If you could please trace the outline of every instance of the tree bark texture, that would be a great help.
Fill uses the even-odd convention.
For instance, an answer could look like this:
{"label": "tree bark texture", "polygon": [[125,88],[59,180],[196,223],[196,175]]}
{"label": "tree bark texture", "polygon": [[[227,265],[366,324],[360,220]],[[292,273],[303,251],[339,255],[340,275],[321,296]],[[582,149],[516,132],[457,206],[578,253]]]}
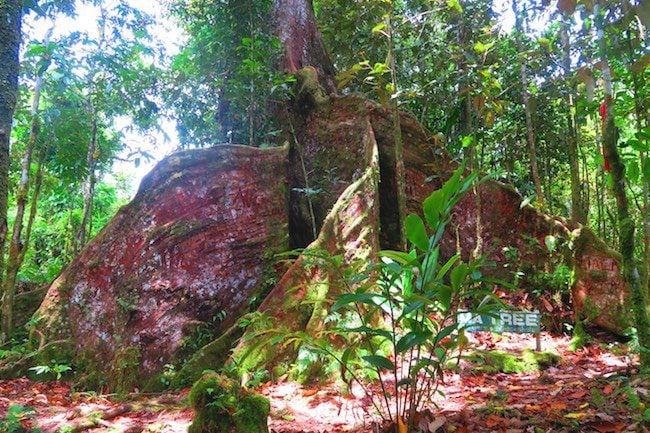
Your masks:
{"label": "tree bark texture", "polygon": [[325,91],[330,94],[338,92],[335,77],[336,71],[318,30],[314,14],[312,0],[274,0],[272,9],[271,32],[279,38],[286,48],[284,69],[293,72],[309,66],[315,68],[318,74],[318,81]]}
{"label": "tree bark texture", "polygon": [[[8,227],[7,222],[8,176],[10,162],[9,155],[10,138],[13,116],[18,94],[18,84],[17,80],[19,68],[19,61],[18,54],[21,37],[22,0],[3,0],[0,4],[0,252],[4,250]],[[0,335],[0,342],[7,340],[9,331],[12,327],[3,313],[2,322],[2,335]],[[0,277],[4,272],[4,254],[0,254]],[[3,298],[3,311],[7,303]]]}

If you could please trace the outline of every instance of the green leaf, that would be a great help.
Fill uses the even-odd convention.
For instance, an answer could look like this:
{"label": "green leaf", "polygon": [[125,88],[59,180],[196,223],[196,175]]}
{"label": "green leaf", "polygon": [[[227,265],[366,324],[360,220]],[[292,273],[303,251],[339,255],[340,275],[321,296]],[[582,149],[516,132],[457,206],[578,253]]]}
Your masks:
{"label": "green leaf", "polygon": [[551,235],[547,235],[545,238],[545,244],[550,254],[554,251],[557,244],[557,239],[555,236]]}
{"label": "green leaf", "polygon": [[413,331],[406,334],[400,339],[396,345],[396,352],[401,354],[404,353],[413,347],[419,346],[431,338],[431,333],[425,332],[415,332]]}
{"label": "green leaf", "polygon": [[474,49],[478,54],[482,54],[486,52],[492,48],[495,44],[495,40],[487,44],[484,44],[479,41],[475,44]]}
{"label": "green leaf", "polygon": [[373,27],[372,32],[374,34],[380,33],[384,33],[386,32],[382,32],[386,27],[386,23],[384,22],[382,22]]}
{"label": "green leaf", "polygon": [[394,363],[387,358],[383,356],[379,355],[367,355],[362,357],[362,358],[371,365],[379,369],[386,369],[392,371],[396,370]]}
{"label": "green leaf", "polygon": [[520,209],[522,209],[528,205],[529,205],[532,203],[536,196],[534,195],[532,195],[527,197],[521,202],[520,207]]}
{"label": "green leaf", "polygon": [[406,235],[409,241],[419,249],[422,251],[428,251],[429,247],[429,240],[424,223],[420,217],[414,214],[407,215],[405,222],[405,227]]}
{"label": "green leaf", "polygon": [[431,281],[436,270],[438,266],[439,251],[439,247],[435,247],[434,249],[426,254],[422,264],[422,275],[420,276],[421,284],[422,285],[426,284]]}
{"label": "green leaf", "polygon": [[459,291],[463,283],[467,276],[469,267],[466,264],[461,262],[452,270],[451,275],[451,286],[454,291]]}
{"label": "green leaf", "polygon": [[448,0],[447,2],[447,6],[455,10],[460,13],[463,13],[463,9],[460,4],[459,0]]}
{"label": "green leaf", "polygon": [[418,309],[419,309],[425,305],[425,303],[420,300],[417,300],[410,303],[409,303],[402,313],[403,316],[407,315],[412,312]]}
{"label": "green leaf", "polygon": [[455,254],[457,255],[452,256],[442,267],[438,273],[437,275],[437,279],[439,280],[443,278],[451,268],[460,258],[460,254]]}
{"label": "green leaf", "polygon": [[401,379],[397,384],[398,387],[402,387],[409,386],[414,383],[414,381],[413,379],[409,377],[404,377],[406,378]]}
{"label": "green leaf", "polygon": [[424,201],[423,204],[424,215],[427,222],[430,228],[435,230],[439,222],[440,216],[442,213],[445,200],[445,194],[443,190],[439,189],[430,194]]}
{"label": "green leaf", "polygon": [[350,294],[345,294],[340,297],[335,303],[332,307],[332,313],[343,307],[349,304],[364,303],[373,305],[377,305],[373,301],[375,297],[380,297],[381,295],[377,293],[354,293]]}
{"label": "green leaf", "polygon": [[444,338],[450,335],[453,331],[457,329],[458,325],[457,324],[453,324],[446,327],[441,330],[436,336],[434,340],[434,346],[441,342]]}
{"label": "green leaf", "polygon": [[650,127],[645,127],[647,128],[644,128],[640,131],[635,134],[636,138],[640,140],[644,139],[646,140],[650,140]]}
{"label": "green leaf", "polygon": [[451,301],[453,292],[451,287],[443,285],[439,287],[439,290],[437,294],[437,297],[442,306],[444,310],[448,310],[451,305]]}
{"label": "green leaf", "polygon": [[348,332],[358,333],[362,333],[368,335],[377,336],[381,336],[386,338],[392,341],[392,334],[388,330],[379,328],[373,328],[366,326],[362,326],[354,328],[343,328],[343,331]]}
{"label": "green leaf", "polygon": [[626,166],[626,173],[627,177],[630,181],[634,183],[634,182],[638,181],[640,174],[640,169],[638,164],[637,161],[633,160],[634,161],[629,161]]}
{"label": "green leaf", "polygon": [[445,197],[447,200],[454,196],[459,190],[459,185],[461,177],[464,171],[465,167],[464,163],[459,167],[457,168],[450,179],[442,186],[442,190],[444,191]]}
{"label": "green leaf", "polygon": [[650,157],[646,156],[643,161],[643,174],[646,180],[646,182],[650,183]]}
{"label": "green leaf", "polygon": [[631,139],[627,141],[627,144],[633,148],[635,150],[641,152],[649,152],[650,150],[650,144],[647,139],[642,141],[638,139]]}
{"label": "green leaf", "polygon": [[416,258],[409,254],[400,251],[388,250],[383,250],[378,253],[378,257],[384,257],[393,260],[393,261],[402,265],[412,265],[418,262],[417,261]]}

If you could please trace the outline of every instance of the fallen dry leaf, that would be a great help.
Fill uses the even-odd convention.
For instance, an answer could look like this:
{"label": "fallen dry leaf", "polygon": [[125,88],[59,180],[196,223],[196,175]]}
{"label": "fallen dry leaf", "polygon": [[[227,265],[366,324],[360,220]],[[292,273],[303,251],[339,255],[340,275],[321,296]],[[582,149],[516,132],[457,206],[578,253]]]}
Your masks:
{"label": "fallen dry leaf", "polygon": [[489,415],[485,423],[487,427],[491,428],[500,425],[509,421],[508,419],[504,418],[494,415],[490,414],[492,415]]}
{"label": "fallen dry leaf", "polygon": [[572,419],[580,419],[585,417],[589,414],[582,412],[572,412],[574,413],[569,413],[564,415],[565,418]]}
{"label": "fallen dry leaf", "polygon": [[567,404],[562,401],[554,401],[550,403],[549,407],[549,411],[559,411],[563,410],[567,408]]}
{"label": "fallen dry leaf", "polygon": [[601,433],[620,433],[625,429],[626,425],[622,423],[604,422],[598,422],[600,423],[590,425],[591,427]]}
{"label": "fallen dry leaf", "polygon": [[568,398],[573,399],[579,399],[587,395],[587,391],[579,391],[569,395]]}

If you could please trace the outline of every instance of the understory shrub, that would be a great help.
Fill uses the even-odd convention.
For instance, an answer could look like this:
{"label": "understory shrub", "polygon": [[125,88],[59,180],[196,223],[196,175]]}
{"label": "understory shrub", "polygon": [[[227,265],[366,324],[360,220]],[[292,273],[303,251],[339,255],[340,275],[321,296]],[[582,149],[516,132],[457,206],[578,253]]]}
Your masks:
{"label": "understory shrub", "polygon": [[[320,367],[320,375],[336,371],[341,381],[361,387],[385,426],[400,433],[413,429],[417,416],[427,404],[431,404],[443,374],[456,364],[467,340],[456,318],[460,308],[469,308],[477,314],[492,315],[497,301],[489,289],[497,282],[483,276],[480,269],[486,264],[484,258],[465,264],[458,254],[446,260],[441,257],[441,239],[450,220],[453,207],[468,190],[482,181],[474,173],[463,178],[464,167],[460,167],[442,187],[431,194],[423,203],[424,220],[417,215],[409,215],[405,221],[405,232],[412,248],[409,253],[398,251],[380,251],[376,262],[359,261],[344,264],[342,256],[329,256],[325,251],[304,251],[301,257],[302,264],[309,262],[335,276],[328,279],[327,284],[337,283],[338,287],[328,289],[324,299],[317,301],[322,309],[322,325],[307,332],[273,328],[270,320],[259,313],[252,319],[258,322],[249,338],[257,340],[256,344],[277,344],[279,352],[292,345],[298,353],[297,368],[299,373],[314,372],[313,365]],[[315,300],[304,300],[313,307]]]}

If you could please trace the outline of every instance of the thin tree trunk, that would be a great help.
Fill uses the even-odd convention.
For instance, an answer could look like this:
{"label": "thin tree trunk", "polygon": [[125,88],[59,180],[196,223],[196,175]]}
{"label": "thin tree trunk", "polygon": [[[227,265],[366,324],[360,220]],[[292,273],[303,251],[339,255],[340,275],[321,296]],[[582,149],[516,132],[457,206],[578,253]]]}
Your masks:
{"label": "thin tree trunk", "polygon": [[[464,56],[461,56],[459,60],[458,69],[464,72],[460,81],[459,92],[461,99],[461,107],[459,119],[459,132],[461,139],[470,136],[475,133],[473,121],[473,111],[471,94],[468,90],[470,86],[468,77],[469,77],[468,65]],[[483,254],[482,223],[481,218],[481,200],[479,189],[474,186],[473,191],[475,202],[475,215],[476,223],[474,232],[475,240],[475,246],[471,253],[473,259],[476,260]],[[476,141],[474,138],[469,145],[463,148],[463,152],[466,166],[470,171],[477,171],[479,167],[477,162]],[[456,24],[458,30],[457,39],[459,47],[464,47],[467,43],[469,29],[471,29],[461,17]]]}
{"label": "thin tree trunk", "polygon": [[[4,272],[4,250],[8,229],[7,222],[8,176],[10,163],[9,150],[10,137],[12,126],[13,115],[18,96],[18,83],[19,61],[18,53],[21,37],[21,25],[23,0],[4,0],[0,7],[0,280]],[[13,304],[13,297],[3,292],[1,331],[0,342],[6,342],[10,335],[12,319],[11,312]]]}
{"label": "thin tree trunk", "polygon": [[517,1],[513,0],[512,9],[516,19],[515,23],[516,33],[516,37],[518,48],[518,54],[520,70],[520,80],[522,87],[522,97],[526,120],[527,138],[527,142],[531,167],[531,171],[539,203],[544,208],[544,198],[537,162],[535,138],[532,116],[532,110],[530,102],[530,97],[528,89],[528,84],[529,80],[526,67],[526,63],[523,59],[522,55],[523,51],[523,44],[522,40],[523,32],[523,25],[521,21],[521,17],[517,10]]}
{"label": "thin tree trunk", "polygon": [[[641,176],[643,200],[642,207],[642,221],[644,248],[643,249],[643,262],[645,265],[644,276],[645,280],[643,285],[647,287],[650,276],[650,218],[649,189],[648,180],[643,173]],[[634,100],[635,106],[635,116],[637,131],[642,131],[644,120],[646,125],[650,125],[650,114],[643,107],[639,92],[640,87],[638,74],[632,70]],[[628,31],[628,50],[631,64],[634,60],[634,55],[630,33]],[[640,152],[640,162],[643,166],[647,156],[645,152]]]}
{"label": "thin tree trunk", "polygon": [[617,147],[618,135],[614,121],[613,92],[611,73],[607,55],[607,48],[604,31],[604,20],[600,2],[596,2],[594,9],[599,52],[602,68],[602,77],[604,85],[604,93],[605,115],[603,133],[603,146],[605,155],[608,159],[610,164],[613,187],[613,193],[616,200],[619,230],[620,250],[623,260],[623,273],[630,290],[640,349],[641,363],[642,370],[646,371],[650,369],[650,321],[648,317],[646,298],[646,289],[641,286],[641,280],[634,257],[634,240],[635,223],[629,212],[628,198],[625,187],[625,167],[619,155]]}
{"label": "thin tree trunk", "polygon": [[578,143],[574,113],[573,95],[576,94],[576,89],[570,76],[571,70],[569,26],[564,20],[561,25],[560,35],[562,40],[563,53],[562,58],[565,79],[572,82],[567,83],[568,90],[565,99],[566,104],[567,130],[567,141],[569,154],[570,168],[571,198],[571,219],[573,223],[587,224],[587,216],[583,206],[583,200],[580,179],[580,172],[578,154]]}
{"label": "thin tree trunk", "polygon": [[19,257],[20,265],[18,266],[22,266],[27,249],[28,251],[33,226],[38,208],[38,202],[41,190],[43,177],[43,166],[49,150],[49,141],[42,150],[39,158],[32,195],[32,199],[30,205],[30,211],[24,237],[24,244],[20,258]]}
{"label": "thin tree trunk", "polygon": [[[21,175],[16,193],[16,212],[6,265],[6,275],[4,283],[4,295],[3,312],[5,331],[10,334],[13,330],[13,311],[17,277],[21,264],[20,258],[24,256],[25,246],[22,239],[23,223],[29,194],[31,165],[33,152],[36,146],[40,130],[39,109],[44,70],[36,77],[32,102],[30,135],[22,162]],[[50,29],[44,38],[43,45],[47,48],[53,29]]]}
{"label": "thin tree trunk", "polygon": [[95,172],[97,143],[97,123],[96,114],[91,102],[90,116],[91,114],[91,137],[89,143],[86,162],[87,168],[87,172],[82,188],[83,202],[83,211],[82,220],[78,232],[76,242],[75,252],[80,251],[87,241],[92,225],[92,208],[94,197],[94,192],[96,180]]}
{"label": "thin tree trunk", "polygon": [[[87,99],[87,109],[91,130],[86,160],[86,166],[87,172],[82,185],[83,207],[82,221],[76,235],[73,250],[75,254],[81,250],[87,241],[92,231],[92,209],[96,179],[95,170],[98,150],[97,141],[97,111],[93,98],[93,94],[95,90],[94,77],[95,71],[91,70],[88,77],[89,87],[89,91]],[[101,4],[100,9],[101,18],[99,22],[99,35],[97,49],[98,52],[102,52],[106,41],[105,33],[106,11]]]}
{"label": "thin tree trunk", "polygon": [[576,128],[577,148],[579,152],[579,158],[582,163],[581,166],[582,181],[581,186],[583,204],[582,208],[584,212],[587,223],[590,221],[590,213],[592,196],[591,185],[591,178],[588,166],[586,152],[581,144],[582,142],[580,127],[576,124]]}

